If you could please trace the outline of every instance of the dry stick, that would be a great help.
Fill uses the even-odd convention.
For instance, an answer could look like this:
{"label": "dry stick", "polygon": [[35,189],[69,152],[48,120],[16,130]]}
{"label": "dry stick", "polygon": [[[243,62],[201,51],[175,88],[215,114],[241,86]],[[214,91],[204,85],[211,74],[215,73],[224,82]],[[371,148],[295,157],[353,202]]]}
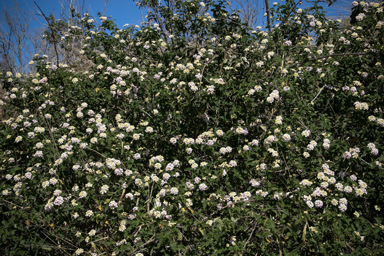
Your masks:
{"label": "dry stick", "polygon": [[152,183],[151,191],[149,195],[148,194],[149,199],[147,201],[147,210],[149,213],[149,208],[150,202],[152,198],[152,194],[154,185],[154,183]]}
{"label": "dry stick", "polygon": [[47,232],[45,229],[44,230],[42,233],[53,243],[56,244],[56,245],[57,246],[52,248],[56,248],[56,247],[63,251],[64,252],[68,255],[71,255],[67,253],[66,252],[62,247],[61,249],[61,245],[56,243],[56,242],[51,239],[44,231],[46,231]]}
{"label": "dry stick", "polygon": [[276,209],[280,212],[284,213],[285,214],[291,218],[294,218],[292,219],[296,220],[298,219],[289,214],[279,208],[274,208]]}
{"label": "dry stick", "polygon": [[[36,6],[37,6],[44,18],[47,22],[50,27],[51,25],[49,21],[45,15],[44,13],[36,2],[35,0],[34,2]],[[54,47],[56,54],[57,61],[57,65],[59,65],[59,57],[56,44],[57,43],[55,39],[54,43]]]}
{"label": "dry stick", "polygon": [[149,239],[151,240],[149,240],[145,243],[140,246],[141,247],[142,247],[151,242],[152,242],[154,237],[155,237],[156,233]]}
{"label": "dry stick", "polygon": [[[64,239],[56,235],[52,235],[55,237],[62,240],[63,241],[73,246],[73,247],[77,247],[71,243],[71,242]],[[60,228],[59,226],[58,229]]]}
{"label": "dry stick", "polygon": [[0,96],[0,100],[1,100],[16,107],[20,109],[24,109],[23,108],[17,105],[12,102],[7,100],[4,98]]}
{"label": "dry stick", "polygon": [[244,248],[245,249],[247,244],[248,244],[253,234],[253,233],[255,230],[257,226],[257,223],[256,223],[252,230],[252,231],[249,237],[244,245],[243,249]]}
{"label": "dry stick", "polygon": [[92,149],[88,147],[85,148],[92,151],[93,151],[98,154],[104,157],[104,158],[108,158],[107,157],[97,151]]}
{"label": "dry stick", "polygon": [[122,201],[121,201],[125,193],[126,189],[124,188],[122,193],[118,201],[119,205],[120,205]]}
{"label": "dry stick", "polygon": [[[351,56],[358,55],[356,56],[365,55],[376,54],[373,52],[360,52],[358,53],[341,53],[326,55],[320,57],[309,59],[307,60],[310,61],[315,61],[321,59],[337,56]],[[291,66],[290,68],[292,68],[297,65],[301,65],[305,63],[306,62],[299,62],[301,63],[297,63]]]}
{"label": "dry stick", "polygon": [[367,55],[374,54],[374,52],[367,52],[363,53],[362,52],[358,53],[348,53],[332,54],[323,56],[316,58],[310,59],[311,61],[325,58],[336,56],[342,56],[357,55]]}
{"label": "dry stick", "polygon": [[[219,56],[220,55],[215,55],[211,58],[213,59],[209,59],[211,60],[205,64],[201,72],[201,76],[203,76],[204,72],[206,66],[212,62],[215,58]],[[203,82],[201,80],[203,79],[199,79],[201,81],[199,82]]]}
{"label": "dry stick", "polygon": [[314,101],[319,95],[325,87],[325,84],[320,90],[313,100],[311,100],[311,102],[309,104],[313,103]]}
{"label": "dry stick", "polygon": [[20,208],[23,209],[23,207],[17,205],[11,202],[4,199],[1,199],[4,201],[13,205],[15,205],[15,206]]}
{"label": "dry stick", "polygon": [[138,233],[141,229],[144,224],[143,224],[139,226],[138,229],[133,236],[134,237],[136,237]]}
{"label": "dry stick", "polygon": [[367,162],[362,158],[360,158],[362,161],[369,165],[373,165],[372,164]]}
{"label": "dry stick", "polygon": [[93,241],[93,243],[97,243],[96,242],[104,240],[109,239],[109,237],[106,237]]}
{"label": "dry stick", "polygon": [[44,113],[41,113],[48,128],[49,133],[56,148],[58,154],[59,152],[59,151],[56,143],[52,133],[51,128],[48,123],[44,115],[42,114]]}

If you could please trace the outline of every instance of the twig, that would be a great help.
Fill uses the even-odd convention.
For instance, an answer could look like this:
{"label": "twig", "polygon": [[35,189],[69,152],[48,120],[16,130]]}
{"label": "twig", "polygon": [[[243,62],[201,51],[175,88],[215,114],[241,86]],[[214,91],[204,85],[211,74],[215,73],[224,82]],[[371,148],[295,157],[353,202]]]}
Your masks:
{"label": "twig", "polygon": [[358,53],[348,53],[332,54],[323,56],[311,59],[309,60],[312,61],[325,58],[336,56],[343,56],[360,55],[365,55],[374,54],[374,52],[362,52]]}
{"label": "twig", "polygon": [[149,239],[151,240],[149,240],[145,243],[140,246],[141,247],[142,247],[151,242],[152,242],[154,237],[155,237],[156,233]]}
{"label": "twig", "polygon": [[133,236],[134,237],[136,237],[138,233],[141,229],[144,224],[143,224],[139,226],[138,229]]}
{"label": "twig", "polygon": [[16,107],[20,109],[24,109],[23,108],[17,105],[12,102],[7,100],[0,96],[0,100],[1,100]]}
{"label": "twig", "polygon": [[[61,245],[52,240],[44,231],[46,231],[45,228],[43,232],[42,232],[52,243],[56,245],[57,248],[58,246],[58,248],[66,253],[65,250],[64,251],[62,247],[61,249]],[[67,255],[71,255],[69,254],[67,253]]]}
{"label": "twig", "polygon": [[15,205],[15,206],[20,208],[23,209],[23,207],[17,205],[11,202],[4,199],[1,199],[4,201],[13,205]]}
{"label": "twig", "polygon": [[311,100],[311,102],[309,104],[313,103],[322,91],[325,87],[327,85],[324,85],[320,90],[313,100]]}
{"label": "twig", "polygon": [[373,165],[372,164],[367,162],[362,158],[360,158],[362,161],[369,165]]}
{"label": "twig", "polygon": [[[44,18],[47,22],[49,27],[51,27],[51,24],[47,18],[44,13],[36,2],[35,0],[34,2],[36,6],[37,6]],[[56,44],[57,44],[56,40],[54,42],[54,47],[56,54],[57,62],[57,66],[59,63],[59,57]],[[56,39],[56,37],[54,38]]]}
{"label": "twig", "polygon": [[45,115],[41,112],[41,113],[48,128],[49,133],[54,144],[56,148],[58,154],[59,154],[59,150],[56,143],[54,138],[52,132],[51,128],[46,119]]}
{"label": "twig", "polygon": [[98,154],[104,157],[104,158],[108,158],[107,157],[100,153],[95,150],[92,149],[88,147],[85,148],[92,151],[93,151]]}
{"label": "twig", "polygon": [[[204,71],[206,66],[212,62],[215,58],[219,56],[220,55],[214,55],[210,61],[205,64],[201,72],[201,76],[203,77]],[[202,82],[202,78],[198,80],[200,80],[200,82]]]}
{"label": "twig", "polygon": [[271,26],[270,13],[269,4],[269,0],[265,0],[266,11],[267,15],[267,25],[269,33],[271,33]]}
{"label": "twig", "polygon": [[[374,54],[374,52],[361,52],[357,53],[341,53],[326,55],[320,57],[308,59],[308,61],[315,61],[320,59],[329,58],[327,57],[342,56],[350,56],[359,55],[357,56],[363,55],[367,55]],[[295,64],[290,67],[291,68],[295,67],[295,66],[304,64],[306,62],[300,62]]]}
{"label": "twig", "polygon": [[249,237],[244,245],[243,249],[244,248],[245,249],[247,244],[248,244],[253,234],[253,233],[255,230],[257,226],[257,223],[256,223],[252,230],[252,231]]}
{"label": "twig", "polygon": [[93,243],[97,243],[96,242],[104,240],[109,239],[109,237],[103,237],[103,238],[93,241]]}

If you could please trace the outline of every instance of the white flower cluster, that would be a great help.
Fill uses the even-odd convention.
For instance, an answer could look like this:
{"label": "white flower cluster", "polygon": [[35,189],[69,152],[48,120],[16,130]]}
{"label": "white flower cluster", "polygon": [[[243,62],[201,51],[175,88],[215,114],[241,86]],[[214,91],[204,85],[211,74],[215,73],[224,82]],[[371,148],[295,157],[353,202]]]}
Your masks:
{"label": "white flower cluster", "polygon": [[279,91],[275,90],[271,93],[270,93],[268,97],[267,98],[267,102],[269,103],[273,103],[276,98],[276,100],[279,99]]}

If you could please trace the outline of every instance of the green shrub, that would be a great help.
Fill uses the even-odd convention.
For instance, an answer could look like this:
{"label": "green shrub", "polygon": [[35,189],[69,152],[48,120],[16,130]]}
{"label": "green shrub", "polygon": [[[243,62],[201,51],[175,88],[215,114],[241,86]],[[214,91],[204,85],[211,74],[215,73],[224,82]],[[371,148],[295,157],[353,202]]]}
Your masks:
{"label": "green shrub", "polygon": [[383,3],[354,3],[351,30],[340,32],[337,22],[327,20],[318,5],[301,10],[289,0],[282,5],[274,5],[271,12],[274,29],[269,34],[258,29],[252,31],[242,23],[236,13],[228,14],[223,1],[178,1],[173,11],[150,1],[140,3],[158,11],[162,16],[149,15],[151,22],[139,27],[129,26],[119,30],[111,19],[102,16],[98,27],[88,15],[62,41],[63,46],[73,38],[84,40],[82,54],[94,63],[87,72],[77,72],[64,64],[56,66],[39,56],[34,59],[38,72],[36,76],[22,80],[10,73],[2,74],[2,83],[7,92],[0,102],[6,113],[19,113],[1,123],[1,172],[0,197],[2,226],[0,230],[2,255],[226,255],[298,255],[328,254],[381,255],[384,251],[382,215],[383,201],[383,142],[384,134],[383,103],[384,76],[382,63],[384,42]]}

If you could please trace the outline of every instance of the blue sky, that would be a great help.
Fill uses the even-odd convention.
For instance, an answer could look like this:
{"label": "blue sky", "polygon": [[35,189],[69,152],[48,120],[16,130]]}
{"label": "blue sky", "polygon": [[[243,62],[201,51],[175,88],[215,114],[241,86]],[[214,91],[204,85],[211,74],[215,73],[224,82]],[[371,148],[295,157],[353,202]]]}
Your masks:
{"label": "blue sky", "polygon": [[[136,5],[135,1],[131,0],[109,0],[107,4],[106,11],[106,16],[111,16],[117,23],[118,27],[122,27],[125,23],[134,24],[139,24],[142,22],[142,18],[140,10]],[[18,0],[22,5],[24,7],[34,8],[37,9],[37,8],[34,2],[35,1],[45,14],[47,16],[54,11],[57,19],[60,15],[61,6],[58,0]],[[76,0],[80,3],[80,7],[84,1],[84,12],[87,12],[91,15],[97,16],[98,12],[104,13],[104,0]],[[12,5],[13,0],[0,0],[0,7]],[[38,20],[34,24],[34,26],[38,26],[41,24],[46,24],[43,17],[39,17]],[[70,0],[62,0],[62,2],[70,2]],[[79,10],[80,14],[83,10]],[[68,11],[68,5],[67,8]]]}
{"label": "blue sky", "polygon": [[[132,0],[108,0],[106,7],[106,16],[111,16],[116,23],[118,28],[122,28],[124,24],[139,25],[143,21],[141,11],[136,5],[136,1]],[[38,9],[33,0],[0,0],[0,8],[12,6],[14,1],[19,2],[26,13],[33,12],[35,20],[30,26],[30,29],[36,31],[38,35],[42,32],[42,28],[46,27],[47,23],[42,16],[39,16]],[[61,0],[61,2],[67,3],[71,1],[80,2],[77,6],[81,6],[84,2],[84,10],[79,9],[78,12],[82,14],[86,12],[95,18],[99,22],[97,15],[98,12],[104,13],[104,0]],[[334,18],[338,18],[341,14],[349,16],[352,0],[337,0],[337,3],[330,8],[329,9],[325,3],[324,7],[327,12],[327,16]],[[35,0],[37,4],[45,14],[47,17],[54,11],[56,19],[60,18],[61,7],[60,0]],[[26,54],[26,58],[30,58],[30,52],[34,50],[32,45],[26,44],[23,52]],[[257,25],[264,26],[260,23],[267,20],[262,18],[263,12],[261,7]],[[253,0],[259,2],[262,7],[265,0]],[[281,0],[270,0],[271,5],[275,2],[281,2]],[[305,0],[304,1],[304,6],[312,5],[310,3],[305,3]],[[146,10],[143,10],[143,15],[146,16]],[[68,4],[66,6],[66,10],[68,13]],[[234,8],[238,8],[235,5]]]}
{"label": "blue sky", "polygon": [[[132,0],[108,0],[106,8],[106,15],[112,17],[120,28],[127,23],[137,25],[142,22],[142,16],[140,10],[136,5],[136,2]],[[54,11],[57,18],[59,18],[61,8],[59,0],[35,0],[38,5],[47,16]],[[98,12],[104,13],[104,0],[77,0],[80,4],[84,3],[84,11],[89,13],[93,16],[97,16]],[[346,15],[350,14],[344,11],[352,4],[352,0],[339,0],[330,8],[326,8],[328,15],[336,17],[342,14]],[[37,9],[34,0],[18,0],[23,6]],[[0,7],[12,5],[13,0],[0,0]],[[37,21],[34,24],[34,28],[46,23],[42,17],[39,17]],[[270,5],[274,2],[281,2],[281,0],[270,0]],[[61,2],[69,2],[72,0],[61,0]],[[261,17],[257,20],[262,21]],[[83,10],[79,10],[80,14]],[[259,0],[263,3],[265,1]],[[324,5],[325,8],[328,5]],[[306,4],[304,0],[304,4]],[[145,17],[145,10],[144,15]]]}

